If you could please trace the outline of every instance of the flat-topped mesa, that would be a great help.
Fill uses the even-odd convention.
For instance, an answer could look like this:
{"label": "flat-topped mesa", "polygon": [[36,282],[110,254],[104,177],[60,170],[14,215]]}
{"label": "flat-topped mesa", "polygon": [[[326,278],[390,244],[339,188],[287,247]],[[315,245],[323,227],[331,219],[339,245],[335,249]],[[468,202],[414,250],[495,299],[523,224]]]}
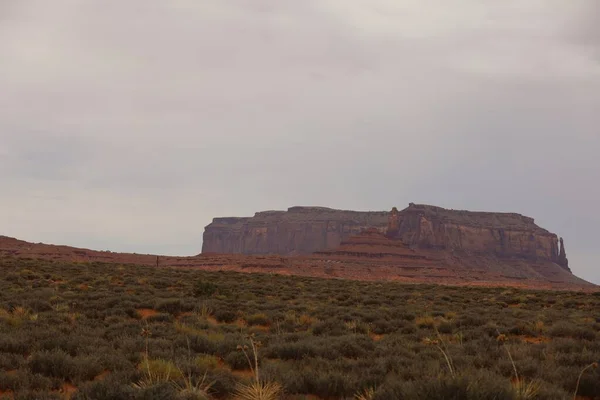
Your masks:
{"label": "flat-topped mesa", "polygon": [[308,254],[321,250],[338,247],[343,240],[368,228],[374,227],[384,232],[387,226],[388,212],[363,212],[333,209],[324,207],[297,207],[291,207],[286,211],[273,211],[259,212],[249,218],[229,218],[223,219],[217,218],[205,228],[202,253],[279,254],[283,255],[300,254]]}
{"label": "flat-topped mesa", "polygon": [[[558,236],[536,225],[533,218],[514,213],[475,212],[462,210],[450,210],[428,205],[419,205],[411,203],[409,207],[397,213],[397,217],[390,217],[387,234],[389,238],[398,239],[412,248],[449,250],[477,254],[493,255],[499,257],[513,257],[536,261],[550,261],[559,265],[569,271],[566,255],[559,255]],[[390,214],[394,216],[394,209]]]}
{"label": "flat-topped mesa", "polygon": [[219,217],[213,219],[213,223],[216,227],[216,225],[229,226],[238,225],[243,223],[250,218],[229,217]]}
{"label": "flat-topped mesa", "polygon": [[569,271],[564,245],[559,246],[559,241],[556,235],[536,225],[533,218],[514,213],[476,212],[461,210],[452,210],[434,206],[410,203],[408,207],[400,211],[394,207],[391,212],[365,212],[338,210],[322,207],[291,207],[286,211],[271,211],[259,212],[249,218],[216,218],[205,229],[204,236],[203,253],[282,254],[280,255],[305,254],[335,249],[350,238],[370,228],[382,233],[390,240],[400,240],[406,248],[450,251],[466,254],[491,256],[505,258],[517,258],[534,261],[550,261]]}
{"label": "flat-topped mesa", "polygon": [[530,230],[537,232],[549,233],[548,231],[536,225],[533,218],[514,213],[490,212],[445,209],[440,207],[428,205],[410,203],[408,208],[401,211],[402,214],[417,214],[443,221],[456,223],[469,226],[496,228],[498,227]]}

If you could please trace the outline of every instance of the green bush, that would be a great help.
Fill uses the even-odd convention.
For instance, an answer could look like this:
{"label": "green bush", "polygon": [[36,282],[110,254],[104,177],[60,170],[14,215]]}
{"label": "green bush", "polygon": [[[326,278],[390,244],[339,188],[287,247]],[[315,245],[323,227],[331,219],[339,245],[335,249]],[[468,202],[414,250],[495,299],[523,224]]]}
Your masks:
{"label": "green bush", "polygon": [[29,348],[29,344],[22,336],[20,337],[5,334],[0,337],[0,352],[16,354],[25,354]]}
{"label": "green bush", "polygon": [[396,381],[398,382],[389,382],[376,391],[375,399],[404,399],[427,400],[449,399],[482,400],[514,400],[515,396],[509,385],[503,377],[488,375],[485,379],[471,375],[466,376],[452,377],[442,377],[437,379],[408,382]]}
{"label": "green bush", "polygon": [[215,319],[219,322],[225,323],[229,323],[233,322],[237,319],[237,315],[235,312],[228,310],[216,310],[214,314]]}
{"label": "green bush", "polygon": [[[377,398],[503,399],[516,397],[510,382],[515,371],[503,345],[497,340],[498,332],[504,333],[520,376],[542,382],[537,400],[570,399],[580,371],[600,356],[600,343],[598,337],[600,297],[583,293],[532,291],[497,288],[464,288],[348,281],[259,274],[108,265],[100,263],[78,264],[0,258],[0,390],[11,390],[23,398],[54,397],[66,381],[78,387],[75,399],[108,399],[177,398],[173,385],[149,385],[146,390],[134,389],[133,384],[145,378],[139,366],[148,351],[150,359],[160,358],[184,371],[213,383],[213,398],[230,399],[238,382],[248,379],[248,362],[237,346],[249,343],[247,335],[253,332],[258,343],[261,378],[282,383],[290,399],[307,395],[330,399],[351,398],[360,390],[375,388]],[[598,397],[599,369],[590,369],[582,376],[579,394],[590,398]],[[208,282],[216,288],[214,292],[197,293],[211,300],[200,300],[193,294],[197,282]],[[457,377],[452,377],[438,344],[451,358]],[[139,309],[156,309],[159,315],[140,315]],[[500,308],[497,303],[507,301],[519,306]]]}
{"label": "green bush", "polygon": [[346,334],[347,330],[345,327],[343,322],[336,319],[331,319],[319,322],[313,327],[312,331],[314,335],[319,336],[325,335],[330,336],[341,336]]}
{"label": "green bush", "polygon": [[241,351],[232,351],[226,356],[224,361],[228,365],[234,370],[244,370],[249,369],[249,365],[248,361],[244,355]]}
{"label": "green bush", "polygon": [[446,322],[441,322],[438,327],[438,331],[443,334],[450,334],[453,332],[454,328],[452,323],[448,322],[444,321]]}
{"label": "green bush", "polygon": [[266,314],[262,313],[257,313],[251,315],[246,318],[247,323],[251,326],[258,325],[268,325],[270,324],[270,320],[268,316]]}
{"label": "green bush", "polygon": [[70,355],[61,350],[55,350],[51,351],[45,351],[33,354],[29,362],[29,367],[32,373],[37,373],[49,377],[53,377],[60,378],[64,380],[71,380],[77,373],[77,365]]}
{"label": "green bush", "polygon": [[199,354],[195,359],[194,363],[198,368],[200,370],[205,372],[213,370],[218,368],[219,364],[219,360],[216,356],[205,354]]}
{"label": "green bush", "polygon": [[54,350],[52,351],[44,351],[33,354],[28,364],[31,372],[35,374],[40,374],[44,376],[58,378],[71,381],[80,380],[91,380],[100,373],[103,369],[101,365],[95,357],[81,357],[73,358],[68,354],[61,350]]}
{"label": "green bush", "polygon": [[585,340],[594,341],[596,338],[596,334],[593,328],[582,328],[575,326],[571,323],[564,321],[560,321],[553,325],[552,325],[548,331],[549,336],[554,337],[570,337]]}
{"label": "green bush", "polygon": [[197,298],[206,298],[211,297],[218,292],[218,286],[210,282],[202,280],[198,280],[195,284],[193,290],[193,296]]}
{"label": "green bush", "polygon": [[10,353],[0,353],[0,370],[15,370],[19,368],[24,362],[24,358],[22,355]]}
{"label": "green bush", "polygon": [[275,358],[283,360],[301,360],[308,357],[315,357],[320,353],[319,348],[310,344],[307,340],[302,342],[282,343],[270,345],[266,354],[270,358]]}
{"label": "green bush", "polygon": [[52,393],[40,391],[33,391],[27,390],[19,392],[15,395],[15,400],[62,400],[64,397],[57,393]]}
{"label": "green bush", "polygon": [[136,398],[136,394],[133,388],[129,385],[108,380],[107,381],[91,382],[80,386],[78,391],[73,395],[72,400],[132,400]]}
{"label": "green bush", "polygon": [[186,309],[181,299],[164,299],[166,300],[161,300],[157,302],[155,309],[161,312],[176,315],[182,312],[186,311],[190,311],[190,309]]}

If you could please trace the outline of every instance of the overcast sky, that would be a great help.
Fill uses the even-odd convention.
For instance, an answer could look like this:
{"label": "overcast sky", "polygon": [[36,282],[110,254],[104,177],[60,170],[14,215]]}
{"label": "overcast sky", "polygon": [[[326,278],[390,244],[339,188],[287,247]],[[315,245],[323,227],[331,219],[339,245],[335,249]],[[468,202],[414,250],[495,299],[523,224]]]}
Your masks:
{"label": "overcast sky", "polygon": [[256,211],[300,205],[316,205],[359,210],[387,210],[417,202],[461,209],[519,212],[534,217],[540,225],[564,237],[572,269],[579,276],[600,284],[600,1],[594,0],[87,0],[0,0],[0,234],[37,242],[66,244],[104,250],[187,255],[200,253],[203,229],[214,216],[250,216]]}

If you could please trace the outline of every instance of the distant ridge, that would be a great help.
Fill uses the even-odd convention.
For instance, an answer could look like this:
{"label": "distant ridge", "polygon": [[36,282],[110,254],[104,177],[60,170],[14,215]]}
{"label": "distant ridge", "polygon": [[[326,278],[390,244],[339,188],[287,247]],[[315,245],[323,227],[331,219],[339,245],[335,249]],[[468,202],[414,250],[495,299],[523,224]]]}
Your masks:
{"label": "distant ridge", "polygon": [[[195,268],[214,271],[233,271],[249,273],[270,273],[338,279],[473,286],[503,286],[536,289],[598,291],[599,287],[577,277],[571,273],[562,239],[535,224],[533,218],[513,213],[495,213],[448,210],[439,207],[411,204],[403,210],[365,212],[343,211],[320,207],[292,207],[286,211],[272,211],[260,212],[249,218],[215,218],[204,233],[208,240],[199,256],[179,257],[118,253],[27,242],[0,235],[0,258],[30,258],[60,262],[133,264],[163,267]],[[261,254],[238,254],[243,251]]]}

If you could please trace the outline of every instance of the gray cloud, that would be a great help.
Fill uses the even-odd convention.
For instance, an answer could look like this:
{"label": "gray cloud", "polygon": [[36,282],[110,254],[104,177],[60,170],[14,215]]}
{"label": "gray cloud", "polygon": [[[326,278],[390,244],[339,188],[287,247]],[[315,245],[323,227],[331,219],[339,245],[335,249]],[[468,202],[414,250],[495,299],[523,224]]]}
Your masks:
{"label": "gray cloud", "polygon": [[127,251],[193,254],[200,251],[202,228],[216,215],[252,215],[253,211],[300,205],[319,205],[358,209],[387,209],[414,201],[456,208],[520,212],[535,217],[539,224],[564,236],[575,274],[600,283],[600,271],[595,262],[600,216],[592,211],[600,199],[598,176],[600,85],[598,2],[593,0],[502,1],[461,0],[452,4],[442,0],[310,1],[87,1],[0,1],[0,168],[2,233],[34,240]]}

